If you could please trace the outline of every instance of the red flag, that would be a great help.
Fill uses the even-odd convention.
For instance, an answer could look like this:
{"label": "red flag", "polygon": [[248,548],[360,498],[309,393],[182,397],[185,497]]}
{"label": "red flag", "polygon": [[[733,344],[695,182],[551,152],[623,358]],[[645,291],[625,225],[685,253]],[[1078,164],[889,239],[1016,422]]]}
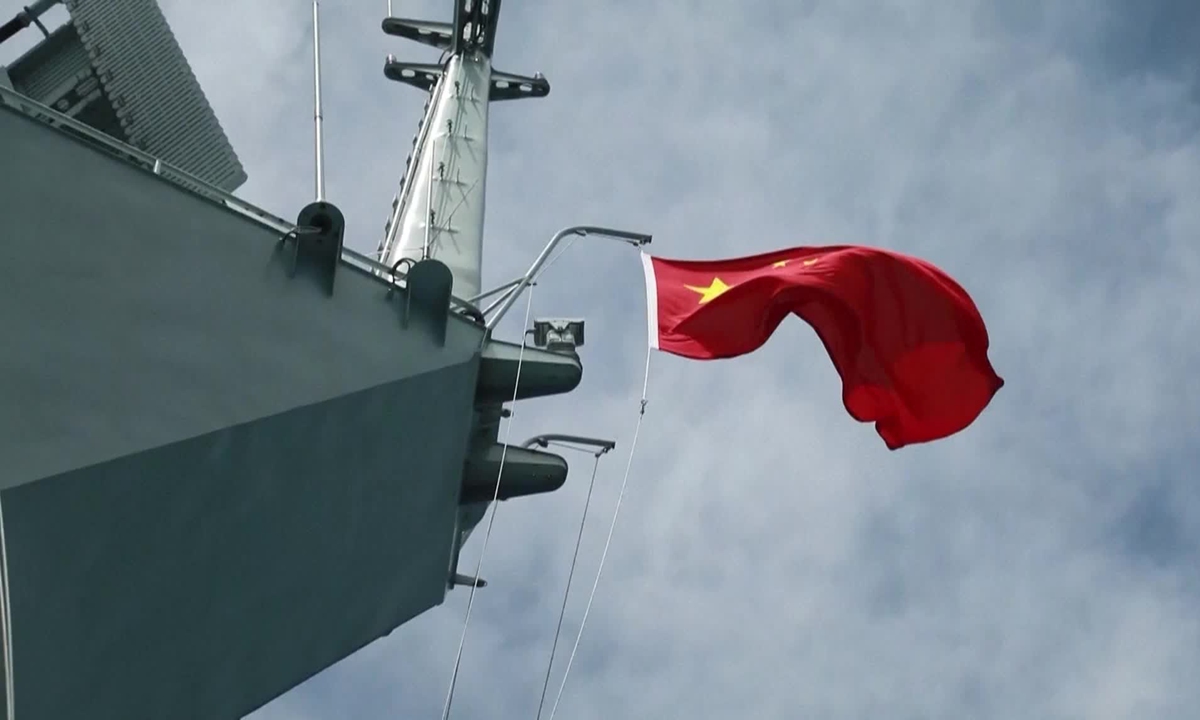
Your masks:
{"label": "red flag", "polygon": [[970,425],[1004,384],[987,358],[988,334],[982,319],[970,296],[948,275],[925,261],[884,250],[854,246],[792,248],[745,258],[710,261],[670,260],[643,255],[647,287],[651,347],[685,357],[706,360],[738,356],[759,349],[788,314],[798,315],[816,330],[843,381],[843,400],[848,413],[861,422],[873,422],[889,449],[946,437]]}

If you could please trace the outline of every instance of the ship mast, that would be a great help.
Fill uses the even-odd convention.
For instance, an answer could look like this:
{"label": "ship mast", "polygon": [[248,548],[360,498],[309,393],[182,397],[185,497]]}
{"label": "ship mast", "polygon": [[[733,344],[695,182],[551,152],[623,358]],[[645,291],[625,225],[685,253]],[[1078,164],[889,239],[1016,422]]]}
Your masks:
{"label": "ship mast", "polygon": [[492,101],[546,96],[550,85],[540,74],[528,77],[496,71],[491,65],[501,0],[456,0],[454,19],[448,23],[387,17],[383,22],[383,32],[429,45],[442,51],[442,61],[436,64],[401,62],[389,56],[384,70],[387,78],[425,90],[429,95],[378,252],[381,263],[401,271],[407,263],[433,257],[447,265],[453,274],[455,295],[466,299],[480,293],[487,161],[489,105]]}

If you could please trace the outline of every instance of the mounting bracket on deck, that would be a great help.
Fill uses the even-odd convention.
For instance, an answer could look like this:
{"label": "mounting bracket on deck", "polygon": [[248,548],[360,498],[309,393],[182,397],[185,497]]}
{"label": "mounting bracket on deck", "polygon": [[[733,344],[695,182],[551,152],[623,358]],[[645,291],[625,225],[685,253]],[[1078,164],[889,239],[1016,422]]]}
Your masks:
{"label": "mounting bracket on deck", "polygon": [[450,580],[450,587],[459,586],[473,586],[477,588],[482,588],[487,586],[487,581],[481,578],[472,577],[461,573],[454,573]]}
{"label": "mounting bracket on deck", "polygon": [[288,276],[295,277],[299,272],[312,276],[318,280],[328,295],[332,295],[337,269],[341,259],[345,226],[344,217],[339,209],[330,203],[319,201],[305,206],[299,213],[295,229],[283,237],[280,242],[286,247],[290,242],[290,252],[287,258]]}
{"label": "mounting bracket on deck", "polygon": [[585,322],[584,318],[539,318],[534,321],[533,329],[527,330],[527,335],[532,334],[534,345],[539,348],[545,348],[553,352],[576,354],[576,348],[583,346]]}
{"label": "mounting bracket on deck", "polygon": [[405,290],[401,316],[402,326],[406,328],[415,321],[429,332],[438,346],[444,345],[452,298],[453,275],[448,266],[438,260],[426,259],[412,264],[405,276]]}

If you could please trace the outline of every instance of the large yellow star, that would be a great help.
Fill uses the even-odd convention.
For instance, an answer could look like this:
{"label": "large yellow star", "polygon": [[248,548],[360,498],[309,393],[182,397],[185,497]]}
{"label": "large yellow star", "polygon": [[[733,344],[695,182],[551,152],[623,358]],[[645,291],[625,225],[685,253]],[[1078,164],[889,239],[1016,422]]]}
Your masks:
{"label": "large yellow star", "polygon": [[731,288],[719,278],[715,276],[711,283],[708,287],[700,287],[685,285],[688,289],[701,294],[699,301],[700,304],[708,303]]}

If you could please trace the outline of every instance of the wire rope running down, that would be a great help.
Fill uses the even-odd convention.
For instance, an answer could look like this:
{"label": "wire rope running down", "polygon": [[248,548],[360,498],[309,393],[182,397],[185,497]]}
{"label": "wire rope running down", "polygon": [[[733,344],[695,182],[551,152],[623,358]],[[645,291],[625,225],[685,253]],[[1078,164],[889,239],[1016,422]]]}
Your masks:
{"label": "wire rope running down", "polygon": [[[505,428],[500,461],[491,504],[491,512],[486,528],[474,576],[476,579],[481,576],[483,563],[498,508],[498,498],[501,481],[505,465],[509,440],[512,430],[524,356],[527,345],[526,336],[523,335],[518,357],[509,421]],[[451,708],[473,606],[474,599],[478,584],[473,582],[470,589],[463,627],[441,720],[448,720]],[[527,296],[527,304],[523,328],[528,326],[532,308],[533,288],[531,287]]]}
{"label": "wire rope running down", "polygon": [[626,492],[640,432],[645,415],[652,348],[648,346],[646,358],[642,394],[639,407],[639,412],[619,493],[593,585],[587,601],[577,636],[566,666],[562,680],[548,719],[553,720],[559,706],[583,633],[597,590],[611,545],[622,502]]}
{"label": "wire rope running down", "polygon": [[[607,449],[602,449],[594,453],[595,461],[591,477],[568,575],[559,617],[557,623],[541,696],[538,705],[537,720],[540,720],[545,702],[557,648],[562,629],[570,591],[572,584],[590,505],[593,495],[600,459]],[[568,445],[563,446],[577,450],[583,449]]]}
{"label": "wire rope running down", "polygon": [[0,503],[0,581],[3,585],[0,589],[0,601],[2,605],[0,609],[0,621],[3,631],[3,639],[4,683],[6,704],[5,711],[5,720],[15,720],[15,708],[13,662],[13,654],[9,582],[7,548],[4,522],[3,507]]}
{"label": "wire rope running down", "polygon": [[584,236],[576,234],[567,239],[566,244],[556,253],[551,257],[548,260],[538,273],[539,276],[544,275],[548,269],[554,265],[571,247],[577,239]]}

